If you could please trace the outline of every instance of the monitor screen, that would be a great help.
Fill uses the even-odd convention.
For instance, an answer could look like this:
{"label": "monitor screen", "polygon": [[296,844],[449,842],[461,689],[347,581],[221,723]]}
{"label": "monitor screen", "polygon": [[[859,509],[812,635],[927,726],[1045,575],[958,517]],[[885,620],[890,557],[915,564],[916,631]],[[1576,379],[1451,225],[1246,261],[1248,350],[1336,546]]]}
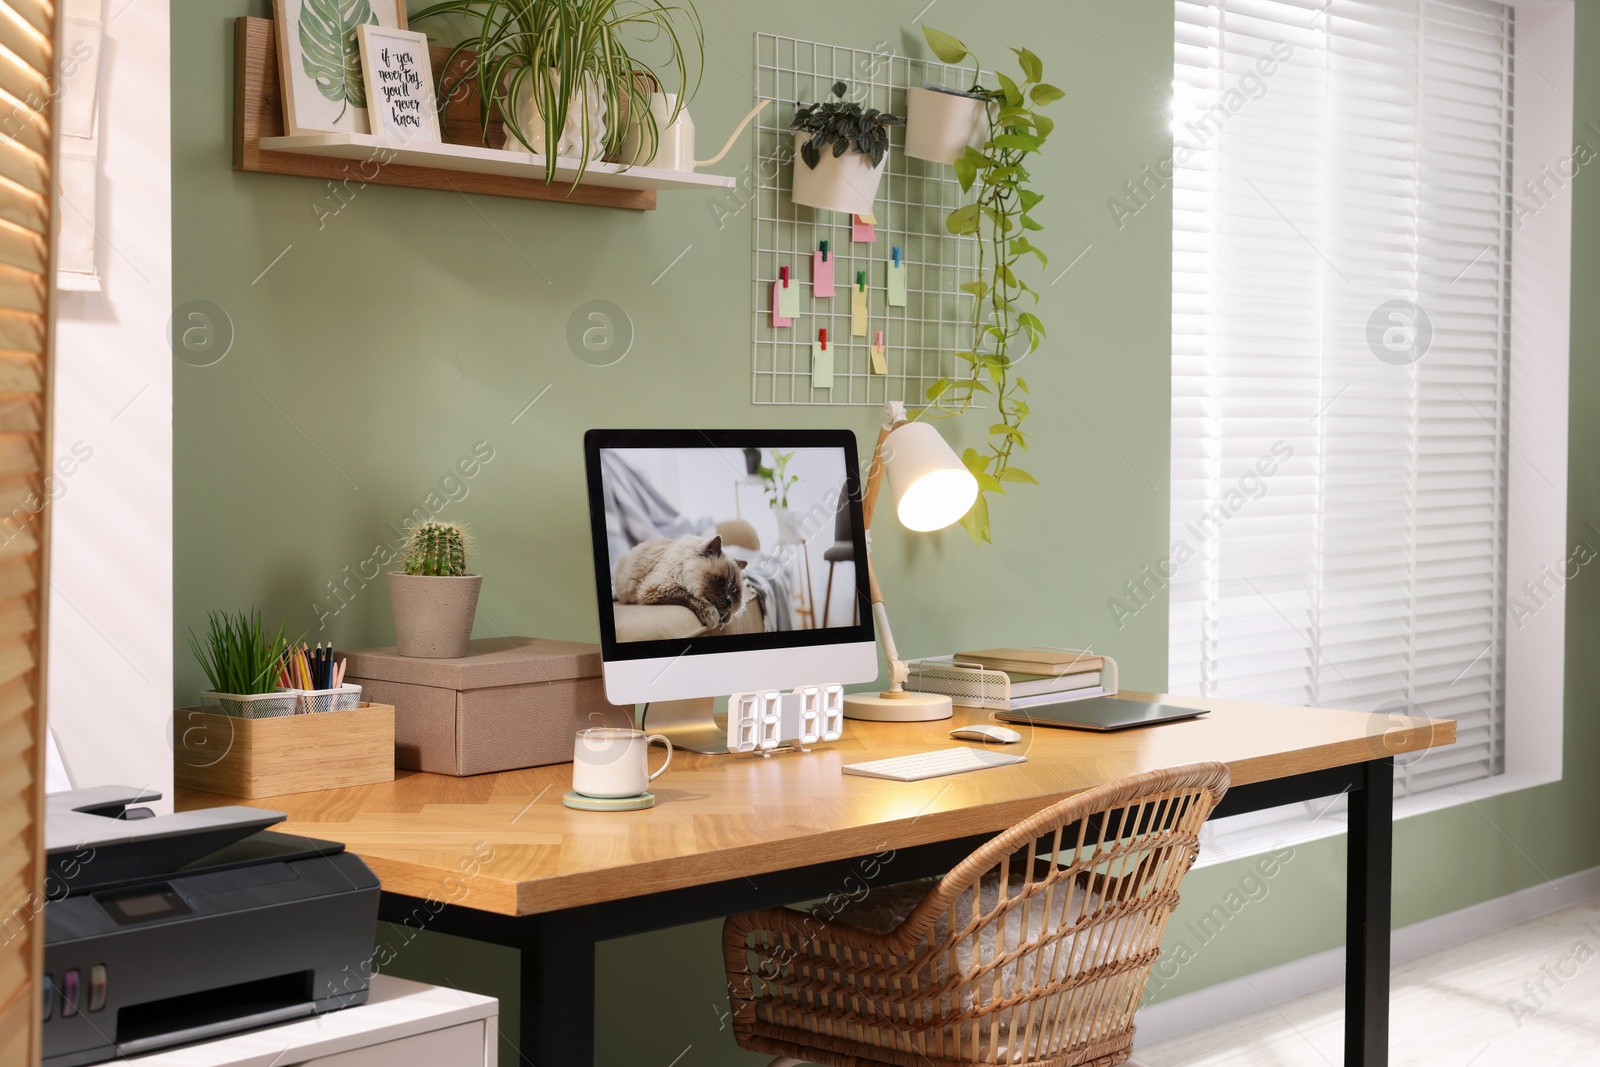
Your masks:
{"label": "monitor screen", "polygon": [[844,431],[591,431],[586,441],[603,653],[610,660],[771,649],[873,640],[861,519],[860,480],[853,433]]}

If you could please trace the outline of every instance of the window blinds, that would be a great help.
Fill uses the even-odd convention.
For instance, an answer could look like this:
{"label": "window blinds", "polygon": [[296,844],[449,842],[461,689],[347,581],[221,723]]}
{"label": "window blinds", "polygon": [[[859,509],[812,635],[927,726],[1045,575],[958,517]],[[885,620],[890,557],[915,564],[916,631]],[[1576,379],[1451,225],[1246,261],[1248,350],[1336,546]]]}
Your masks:
{"label": "window blinds", "polygon": [[38,1063],[43,929],[42,843],[44,718],[40,700],[49,493],[43,479],[50,452],[48,436],[51,336],[51,208],[54,10],[46,0],[0,0],[0,1063]]}
{"label": "window blinds", "polygon": [[1513,16],[1510,8],[1482,0],[1177,0],[1174,95],[1173,372],[1169,691],[1371,711],[1377,751],[1392,711],[1456,719],[1459,743],[1396,767],[1402,795],[1495,774],[1503,762],[1507,408]]}

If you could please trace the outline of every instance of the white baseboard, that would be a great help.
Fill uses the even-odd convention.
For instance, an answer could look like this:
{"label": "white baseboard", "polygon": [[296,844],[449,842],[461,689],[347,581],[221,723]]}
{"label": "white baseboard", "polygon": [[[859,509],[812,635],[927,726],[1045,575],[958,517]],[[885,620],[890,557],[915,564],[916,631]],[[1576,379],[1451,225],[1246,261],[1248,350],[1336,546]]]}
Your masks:
{"label": "white baseboard", "polygon": [[[1138,1012],[1138,1045],[1154,1044],[1312,992],[1343,984],[1345,948],[1340,947],[1152,1005]],[[1393,963],[1401,964],[1447,949],[1590,899],[1600,895],[1600,867],[1596,867],[1392,931],[1391,947]]]}

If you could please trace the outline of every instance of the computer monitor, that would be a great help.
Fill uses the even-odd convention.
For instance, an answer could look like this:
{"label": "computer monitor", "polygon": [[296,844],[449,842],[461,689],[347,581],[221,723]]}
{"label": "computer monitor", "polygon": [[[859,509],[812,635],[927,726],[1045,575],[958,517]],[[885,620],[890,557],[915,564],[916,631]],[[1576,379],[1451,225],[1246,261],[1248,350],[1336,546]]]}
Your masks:
{"label": "computer monitor", "polygon": [[612,704],[648,703],[646,726],[695,751],[726,751],[726,736],[712,719],[716,696],[870,681],[878,674],[861,503],[861,477],[854,434],[837,430],[592,430],[584,437],[605,689]]}

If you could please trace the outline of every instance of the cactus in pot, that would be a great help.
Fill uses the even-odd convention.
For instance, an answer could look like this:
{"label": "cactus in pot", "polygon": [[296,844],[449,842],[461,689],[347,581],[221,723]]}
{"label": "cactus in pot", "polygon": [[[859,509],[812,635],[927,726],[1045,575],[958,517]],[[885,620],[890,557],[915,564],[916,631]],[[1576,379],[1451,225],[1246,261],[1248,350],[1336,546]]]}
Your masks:
{"label": "cactus in pot", "polygon": [[392,616],[400,655],[419,658],[459,658],[467,655],[482,578],[465,572],[472,540],[463,524],[430,520],[408,526],[402,570],[388,573]]}
{"label": "cactus in pot", "polygon": [[457,523],[429,521],[414,526],[409,530],[404,561],[405,573],[409,575],[459,577],[466,575],[466,560],[469,544],[466,528]]}

